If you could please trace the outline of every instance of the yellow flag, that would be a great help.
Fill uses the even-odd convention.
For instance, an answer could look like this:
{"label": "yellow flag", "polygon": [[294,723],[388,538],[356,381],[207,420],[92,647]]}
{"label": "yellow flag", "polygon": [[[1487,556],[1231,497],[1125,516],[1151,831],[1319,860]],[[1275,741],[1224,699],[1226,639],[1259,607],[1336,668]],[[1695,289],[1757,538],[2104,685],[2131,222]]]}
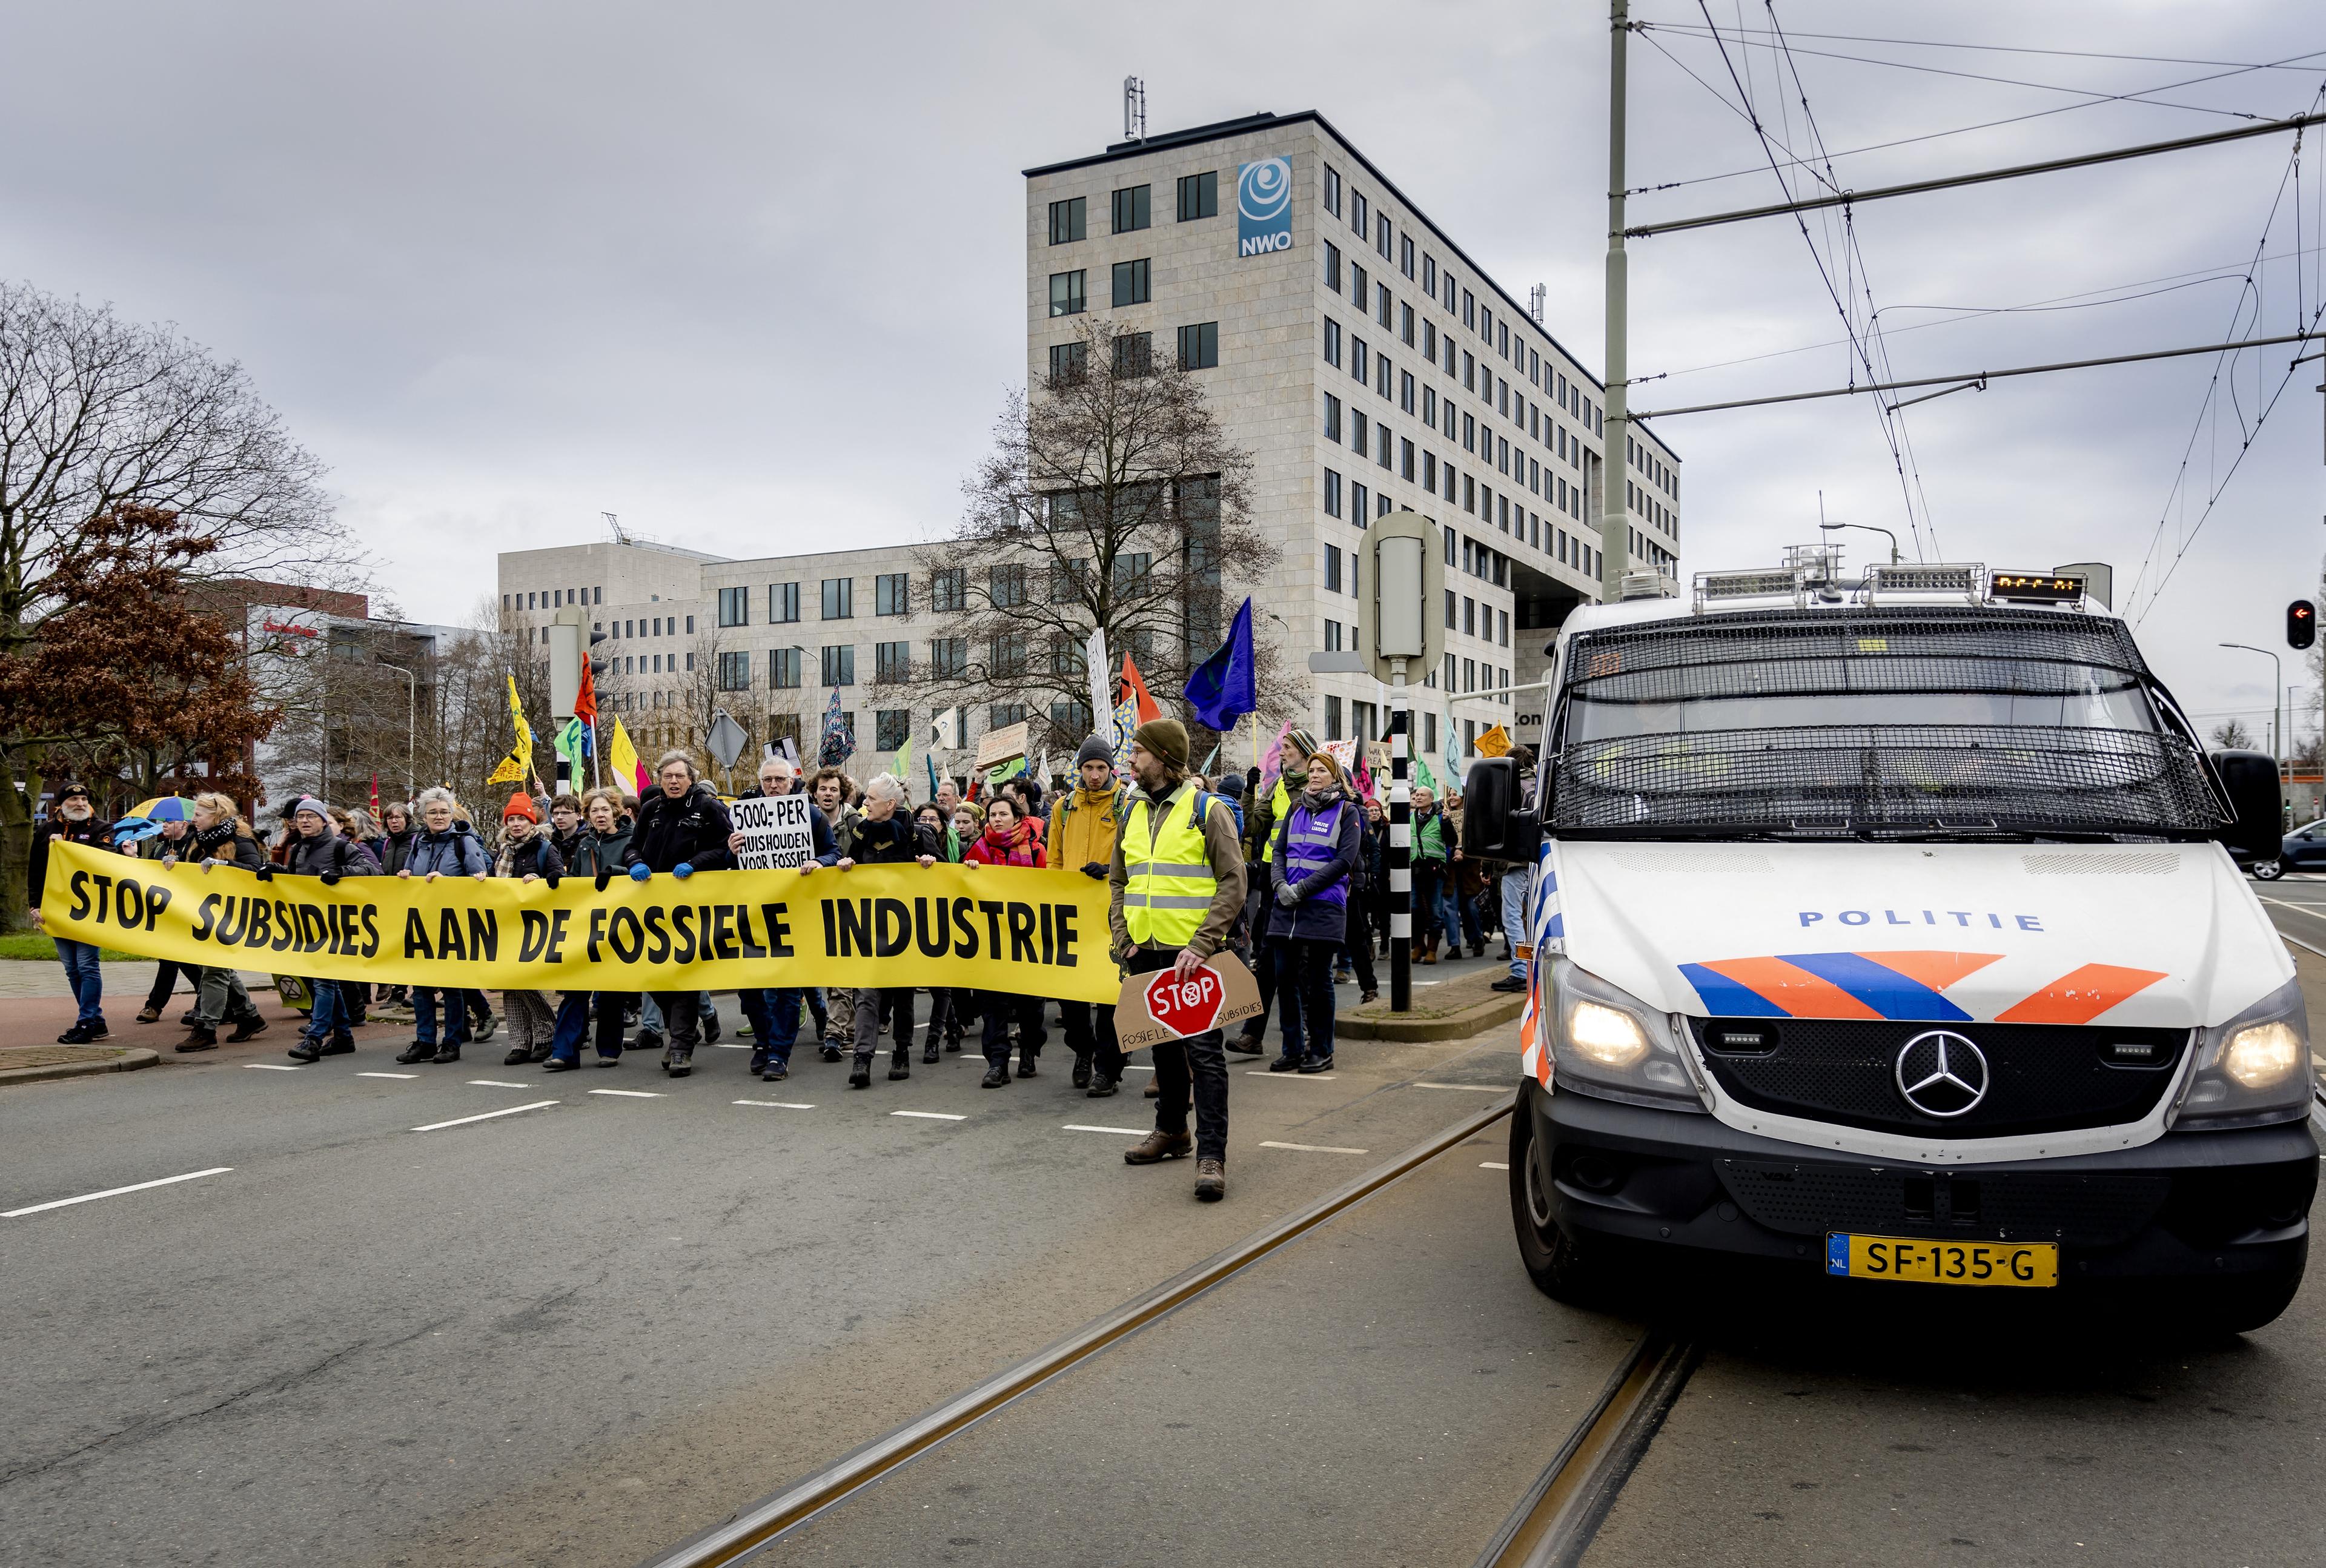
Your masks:
{"label": "yellow flag", "polygon": [[486,781],[489,784],[523,784],[526,778],[526,772],[515,752],[506,756]]}
{"label": "yellow flag", "polygon": [[639,760],[633,744],[618,716],[607,746],[607,763],[615,775],[618,787],[634,793],[639,790]]}
{"label": "yellow flag", "polygon": [[1499,757],[1507,754],[1512,747],[1508,732],[1498,723],[1478,735],[1474,745],[1480,755],[1489,757]]}
{"label": "yellow flag", "polygon": [[[509,700],[515,733],[515,746],[512,755],[518,769],[516,779],[519,783],[531,775],[533,768],[532,758],[533,737],[525,717],[512,672],[507,678]],[[498,771],[490,782],[500,782],[500,775]]]}

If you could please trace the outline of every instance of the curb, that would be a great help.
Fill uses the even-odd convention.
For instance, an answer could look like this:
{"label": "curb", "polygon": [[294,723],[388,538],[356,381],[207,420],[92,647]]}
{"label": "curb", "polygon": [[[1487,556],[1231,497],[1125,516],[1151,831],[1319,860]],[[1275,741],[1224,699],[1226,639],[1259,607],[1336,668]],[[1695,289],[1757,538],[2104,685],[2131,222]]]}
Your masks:
{"label": "curb", "polygon": [[1337,1037],[1399,1042],[1435,1042],[1465,1037],[1517,1019],[1523,1011],[1523,993],[1497,993],[1490,999],[1440,1016],[1422,1018],[1385,1013],[1372,1016],[1344,1015],[1335,1019],[1334,1032]]}
{"label": "curb", "polygon": [[25,1068],[0,1070],[0,1086],[135,1070],[154,1066],[160,1062],[159,1053],[152,1050],[133,1048],[110,1060],[60,1063]]}

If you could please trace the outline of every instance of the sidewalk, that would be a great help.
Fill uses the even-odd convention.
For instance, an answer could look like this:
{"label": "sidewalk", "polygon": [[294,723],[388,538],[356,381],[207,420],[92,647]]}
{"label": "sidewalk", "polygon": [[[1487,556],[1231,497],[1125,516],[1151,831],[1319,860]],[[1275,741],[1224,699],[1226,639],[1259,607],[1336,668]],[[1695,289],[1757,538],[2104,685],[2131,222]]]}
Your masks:
{"label": "sidewalk", "polygon": [[[244,971],[244,979],[269,1027],[267,1033],[238,1046],[221,1044],[218,1051],[176,1055],[172,1048],[188,1034],[177,1019],[192,1006],[193,991],[181,976],[159,1023],[142,1025],[135,1021],[159,966],[149,960],[103,965],[105,1014],[109,1030],[107,1039],[74,1056],[56,1038],[74,1023],[78,1008],[69,991],[61,965],[51,960],[0,960],[0,1074],[83,1061],[90,1071],[112,1071],[121,1063],[120,1053],[156,1052],[164,1065],[279,1058],[298,1029],[302,1016],[277,1001],[271,975]],[[385,1039],[391,1036],[376,1025],[358,1036]],[[0,1082],[26,1081],[0,1077]]]}

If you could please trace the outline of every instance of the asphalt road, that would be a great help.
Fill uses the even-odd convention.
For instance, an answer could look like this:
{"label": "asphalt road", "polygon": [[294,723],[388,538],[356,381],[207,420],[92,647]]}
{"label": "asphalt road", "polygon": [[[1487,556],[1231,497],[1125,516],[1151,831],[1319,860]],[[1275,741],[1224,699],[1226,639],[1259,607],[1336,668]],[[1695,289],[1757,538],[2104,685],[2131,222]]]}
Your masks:
{"label": "asphalt road", "polygon": [[[1126,1168],[1119,1153],[1152,1119],[1140,1073],[1108,1101],[1071,1090],[1056,1044],[1042,1077],[982,1091],[973,1052],[858,1093],[809,1050],[783,1085],[747,1078],[741,1051],[705,1050],[693,1078],[667,1081],[644,1062],[556,1076],[500,1066],[492,1044],[456,1066],[397,1068],[391,1043],[292,1071],[269,1045],[138,1072],[0,1090],[0,1313],[10,1351],[0,1362],[0,1562],[33,1563],[630,1563],[873,1435],[1353,1176],[1378,1157],[1410,1146],[1475,1108],[1474,1093],[1419,1087],[1471,1054],[1465,1046],[1346,1044],[1332,1076],[1271,1076],[1233,1058],[1229,1202],[1195,1203],[1192,1162]],[[40,1204],[206,1171],[219,1173],[54,1208]],[[1498,1033],[1486,1078],[1507,1082],[1515,1057]]]}

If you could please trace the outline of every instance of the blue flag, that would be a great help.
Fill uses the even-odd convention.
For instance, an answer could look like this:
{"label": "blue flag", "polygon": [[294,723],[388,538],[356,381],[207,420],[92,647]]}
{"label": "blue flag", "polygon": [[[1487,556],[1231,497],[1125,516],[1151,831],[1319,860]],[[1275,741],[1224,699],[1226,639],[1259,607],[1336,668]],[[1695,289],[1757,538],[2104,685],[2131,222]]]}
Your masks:
{"label": "blue flag", "polygon": [[1208,728],[1223,732],[1232,729],[1239,717],[1256,710],[1255,673],[1251,601],[1248,597],[1235,616],[1226,641],[1189,676],[1183,691],[1196,718]]}

